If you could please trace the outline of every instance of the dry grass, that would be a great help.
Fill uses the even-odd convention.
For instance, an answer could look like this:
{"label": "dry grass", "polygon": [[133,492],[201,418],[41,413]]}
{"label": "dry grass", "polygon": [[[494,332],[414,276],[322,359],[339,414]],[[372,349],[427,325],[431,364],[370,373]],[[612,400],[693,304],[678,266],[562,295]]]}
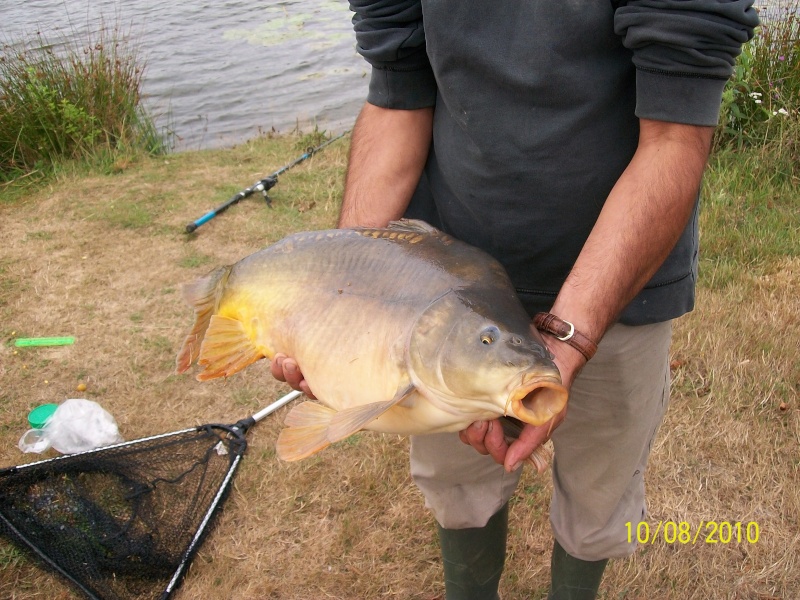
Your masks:
{"label": "dry grass", "polygon": [[[105,176],[66,177],[26,197],[0,203],[3,243],[0,260],[0,466],[33,461],[15,446],[27,427],[26,412],[41,403],[82,396],[98,401],[114,415],[126,440],[212,421],[233,422],[265,405],[285,391],[269,375],[265,364],[255,365],[225,382],[198,383],[190,376],[174,376],[174,357],[193,316],[180,298],[180,285],[217,265],[231,262],[293,231],[331,226],[336,218],[346,147],[341,141],[283,176],[272,193],[274,209],[252,196],[187,237],[183,226],[302,152],[291,140],[263,140],[227,151],[185,154],[120,167],[121,173]],[[727,274],[725,284],[703,286],[696,311],[679,322],[674,340],[674,397],[648,472],[650,522],[685,521],[695,527],[708,520],[759,523],[758,543],[696,544],[665,543],[663,536],[628,560],[613,562],[607,573],[602,599],[687,598],[788,600],[800,597],[800,497],[799,322],[800,257],[787,252],[750,273]],[[202,548],[176,598],[243,599],[387,598],[433,600],[444,596],[433,522],[408,475],[405,440],[362,433],[299,464],[280,463],[273,452],[282,414],[268,418],[248,433],[250,448],[217,526]],[[513,502],[509,562],[502,589],[505,600],[545,597],[549,574],[548,478],[527,473]],[[35,567],[0,540],[0,597],[20,600],[77,598],[59,580]],[[75,335],[75,346],[14,351],[13,337]],[[714,223],[704,223],[705,235],[714,235]],[[87,392],[74,391],[79,381],[88,384]]]}

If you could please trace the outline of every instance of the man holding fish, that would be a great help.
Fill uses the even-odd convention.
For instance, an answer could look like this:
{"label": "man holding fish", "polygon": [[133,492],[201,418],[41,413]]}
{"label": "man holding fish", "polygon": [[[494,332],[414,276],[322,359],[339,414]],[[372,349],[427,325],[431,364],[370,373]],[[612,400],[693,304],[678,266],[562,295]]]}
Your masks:
{"label": "man holding fish", "polygon": [[[551,521],[554,538],[550,598],[595,598],[607,560],[632,554],[623,523],[645,519],[644,474],[651,445],[668,404],[671,321],[693,308],[698,246],[697,219],[699,189],[719,111],[721,94],[737,56],[758,22],[751,0],[658,0],[618,2],[508,2],[351,0],[359,53],[372,65],[369,94],[354,131],[339,227],[381,227],[403,215],[421,219],[493,255],[505,267],[535,327],[540,329],[570,394],[567,408],[543,426],[526,425],[516,441],[508,444],[497,421],[478,421],[463,431],[411,437],[411,470],[439,524],[448,600],[488,600],[496,598],[504,561],[508,501],[519,479],[521,463],[551,437],[555,448]],[[311,394],[296,361],[278,354],[272,362],[273,375]]]}

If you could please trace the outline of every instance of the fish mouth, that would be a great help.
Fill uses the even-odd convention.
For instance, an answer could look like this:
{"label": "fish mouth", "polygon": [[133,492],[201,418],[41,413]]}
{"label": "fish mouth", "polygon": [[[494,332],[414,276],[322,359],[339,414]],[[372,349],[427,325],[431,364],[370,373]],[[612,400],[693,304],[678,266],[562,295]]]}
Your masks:
{"label": "fish mouth", "polygon": [[560,377],[551,375],[544,376],[533,373],[523,375],[522,384],[514,390],[507,401],[505,414],[514,416],[526,423],[533,425],[541,425],[547,422],[564,409],[568,398],[568,391],[561,383]]}

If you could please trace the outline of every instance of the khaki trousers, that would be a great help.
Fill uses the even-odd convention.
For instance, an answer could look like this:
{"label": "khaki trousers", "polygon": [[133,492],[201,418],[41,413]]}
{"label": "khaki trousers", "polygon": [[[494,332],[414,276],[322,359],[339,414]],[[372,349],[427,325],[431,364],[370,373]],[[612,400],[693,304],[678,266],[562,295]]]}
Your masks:
{"label": "khaki trousers", "polygon": [[[643,520],[646,514],[643,476],[654,437],[667,408],[669,392],[669,350],[672,328],[671,322],[634,327],[617,324],[606,333],[594,358],[585,366],[571,389],[566,418],[552,436],[555,453],[552,469],[553,485],[550,519],[555,538],[571,556],[589,561],[626,556],[635,551],[635,543],[628,543],[625,523]],[[510,474],[488,457],[463,444],[455,433],[411,436],[411,474],[438,522],[447,529],[481,527],[512,497],[522,470]]]}

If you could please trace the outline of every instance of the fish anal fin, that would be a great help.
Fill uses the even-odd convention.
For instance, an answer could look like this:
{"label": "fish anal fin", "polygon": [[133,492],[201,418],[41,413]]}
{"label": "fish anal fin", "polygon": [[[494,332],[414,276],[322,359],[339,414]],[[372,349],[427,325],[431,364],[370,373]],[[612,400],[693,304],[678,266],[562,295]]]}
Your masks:
{"label": "fish anal fin", "polygon": [[384,413],[402,401],[416,389],[412,384],[399,390],[391,400],[361,405],[338,412],[332,417],[328,432],[328,440],[332,443],[343,439],[362,429],[371,422],[378,418]]}
{"label": "fish anal fin", "polygon": [[231,318],[218,315],[212,315],[200,350],[198,364],[206,368],[198,374],[197,379],[203,381],[223,376],[228,377],[265,356],[253,342],[240,321]]}
{"label": "fish anal fin", "polygon": [[178,373],[185,372],[199,356],[202,342],[216,306],[220,288],[224,285],[230,272],[231,266],[224,266],[216,269],[207,275],[183,286],[182,291],[185,301],[195,309],[195,321],[192,329],[185,339],[176,359],[176,368]]}

